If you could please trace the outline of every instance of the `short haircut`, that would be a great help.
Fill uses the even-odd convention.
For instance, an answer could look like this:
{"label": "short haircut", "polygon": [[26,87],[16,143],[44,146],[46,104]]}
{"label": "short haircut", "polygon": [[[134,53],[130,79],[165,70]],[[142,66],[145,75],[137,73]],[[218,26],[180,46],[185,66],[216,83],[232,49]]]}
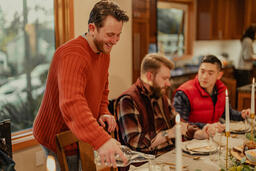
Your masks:
{"label": "short haircut", "polygon": [[248,27],[243,35],[241,39],[242,42],[244,38],[248,37],[254,41],[255,39],[256,25],[252,25]]}
{"label": "short haircut", "polygon": [[167,67],[171,70],[174,69],[174,63],[171,61],[166,57],[158,53],[148,53],[143,59],[141,65],[141,74],[143,74],[147,72],[151,72],[156,73],[160,68],[163,65]]}
{"label": "short haircut", "polygon": [[212,55],[208,55],[204,56],[201,60],[200,65],[203,63],[207,63],[216,64],[218,69],[221,70],[222,70],[222,63],[221,62],[216,56]]}
{"label": "short haircut", "polygon": [[121,10],[118,4],[109,0],[101,0],[95,4],[89,16],[88,24],[93,23],[95,24],[97,28],[100,28],[104,26],[104,21],[107,16],[111,16],[115,18],[115,19],[119,21],[126,22],[129,20],[129,17],[127,16],[125,11]]}

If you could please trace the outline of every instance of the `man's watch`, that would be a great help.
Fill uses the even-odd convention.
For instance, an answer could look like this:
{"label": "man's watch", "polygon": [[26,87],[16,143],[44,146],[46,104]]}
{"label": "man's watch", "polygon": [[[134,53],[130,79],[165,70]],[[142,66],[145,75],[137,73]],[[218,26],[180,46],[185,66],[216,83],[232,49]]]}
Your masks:
{"label": "man's watch", "polygon": [[169,131],[165,130],[163,131],[162,132],[162,136],[165,137],[166,140],[169,145],[169,141],[168,132]]}

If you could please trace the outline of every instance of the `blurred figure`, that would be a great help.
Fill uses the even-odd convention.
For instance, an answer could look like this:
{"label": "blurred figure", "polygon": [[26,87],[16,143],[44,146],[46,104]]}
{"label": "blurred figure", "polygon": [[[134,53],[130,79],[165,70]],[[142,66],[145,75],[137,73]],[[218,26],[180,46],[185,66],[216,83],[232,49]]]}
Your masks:
{"label": "blurred figure", "polygon": [[253,61],[256,61],[256,54],[254,53],[253,46],[253,42],[255,39],[256,25],[249,26],[241,38],[241,53],[240,53],[238,66],[235,71],[235,77],[237,81],[237,87],[238,87],[249,84],[253,81],[252,80],[251,72],[253,68]]}

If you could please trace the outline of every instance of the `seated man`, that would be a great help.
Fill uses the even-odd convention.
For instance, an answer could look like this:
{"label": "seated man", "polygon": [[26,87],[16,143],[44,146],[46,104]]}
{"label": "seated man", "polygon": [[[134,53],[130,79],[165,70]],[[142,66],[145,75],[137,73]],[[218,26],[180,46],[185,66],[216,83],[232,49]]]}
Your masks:
{"label": "seated man", "polygon": [[[221,61],[217,57],[213,55],[208,55],[202,58],[199,69],[198,74],[193,80],[190,80],[181,85],[176,91],[174,98],[174,107],[176,111],[180,114],[182,118],[190,123],[194,123],[198,126],[207,130],[210,129],[211,133],[215,134],[216,131],[221,132],[225,129],[224,125],[220,124],[219,119],[225,116],[225,91],[227,88],[220,80],[223,74]],[[250,114],[250,109],[243,110],[240,112],[233,110],[230,105],[230,116],[231,120],[242,120]]]}
{"label": "seated man", "polygon": [[[116,117],[119,129],[118,132],[121,143],[128,146],[133,150],[139,151],[156,155],[159,155],[170,150],[174,147],[175,129],[175,113],[171,106],[170,101],[166,95],[170,86],[170,81],[171,71],[174,67],[174,64],[165,57],[154,53],[145,56],[141,65],[141,75],[134,84],[117,99],[116,113]],[[196,126],[181,122],[181,131],[184,139],[190,139],[194,138],[201,139],[208,138],[207,133]]]}

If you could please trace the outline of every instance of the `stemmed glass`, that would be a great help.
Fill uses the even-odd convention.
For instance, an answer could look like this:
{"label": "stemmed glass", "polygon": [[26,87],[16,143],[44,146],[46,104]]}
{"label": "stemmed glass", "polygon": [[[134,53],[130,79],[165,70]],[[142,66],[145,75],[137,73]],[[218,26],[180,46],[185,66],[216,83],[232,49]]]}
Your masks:
{"label": "stemmed glass", "polygon": [[220,137],[222,137],[220,133],[218,133],[218,129],[215,127],[214,129],[215,133],[214,135],[212,134],[209,135],[209,142],[210,146],[215,148],[216,146],[217,150],[215,151],[216,150],[212,150],[210,153],[210,160],[212,161],[216,161],[219,160],[215,157],[217,157],[215,153],[216,153],[217,151],[219,156],[219,152],[222,150],[220,150],[221,146],[221,142],[222,138]]}

